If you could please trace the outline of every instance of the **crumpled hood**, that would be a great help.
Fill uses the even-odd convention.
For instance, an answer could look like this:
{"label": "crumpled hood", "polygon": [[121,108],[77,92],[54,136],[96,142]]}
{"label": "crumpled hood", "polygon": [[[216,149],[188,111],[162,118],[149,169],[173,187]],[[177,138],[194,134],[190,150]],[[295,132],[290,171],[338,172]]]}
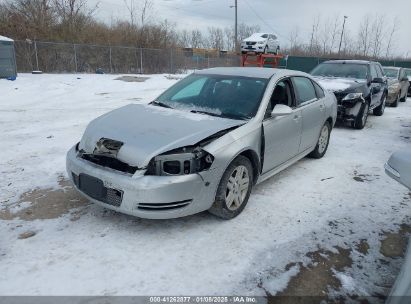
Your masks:
{"label": "crumpled hood", "polygon": [[321,86],[326,90],[331,91],[335,93],[342,92],[347,92],[347,93],[356,91],[356,89],[365,85],[367,81],[363,80],[353,79],[344,78],[322,77],[314,77]]}
{"label": "crumpled hood", "polygon": [[194,145],[206,138],[218,132],[226,129],[244,124],[244,121],[213,117],[201,114],[196,114],[185,111],[170,109],[149,105],[139,105],[131,104],[108,113],[92,121],[88,126],[81,140],[79,148],[87,153],[93,153],[97,143],[100,139],[105,138],[122,142],[123,144],[117,154],[118,159],[132,166],[142,168],[146,166],[152,158],[158,155],[171,150],[186,146]]}

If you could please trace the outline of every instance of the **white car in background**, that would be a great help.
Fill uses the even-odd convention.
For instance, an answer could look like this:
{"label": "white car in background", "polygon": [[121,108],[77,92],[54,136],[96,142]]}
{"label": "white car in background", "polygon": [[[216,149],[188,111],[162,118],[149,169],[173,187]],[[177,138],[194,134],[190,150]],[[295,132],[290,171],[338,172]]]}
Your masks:
{"label": "white car in background", "polygon": [[243,40],[241,44],[241,51],[244,55],[249,52],[263,53],[265,54],[269,53],[273,53],[278,54],[280,48],[280,44],[277,35],[268,33],[256,33]]}

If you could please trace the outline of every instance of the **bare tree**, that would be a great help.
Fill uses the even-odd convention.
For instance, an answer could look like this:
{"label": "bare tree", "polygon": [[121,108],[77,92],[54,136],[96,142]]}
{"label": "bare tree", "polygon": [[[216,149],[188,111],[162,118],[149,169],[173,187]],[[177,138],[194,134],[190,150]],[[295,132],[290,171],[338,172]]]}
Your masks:
{"label": "bare tree", "polygon": [[299,35],[300,31],[300,30],[298,26],[295,26],[291,31],[289,34],[290,48],[290,53],[292,54],[296,54],[299,49],[301,48],[300,37]]}
{"label": "bare tree", "polygon": [[391,56],[392,50],[392,49],[395,45],[395,35],[397,31],[399,25],[398,24],[398,18],[394,18],[391,30],[390,31],[388,34],[389,38],[388,39],[386,48],[385,57],[388,58]]}
{"label": "bare tree", "polygon": [[136,18],[137,11],[137,7],[135,1],[136,0],[123,0],[126,7],[128,11],[130,19],[130,24],[131,22],[132,27],[134,27]]}
{"label": "bare tree", "polygon": [[313,19],[312,29],[310,41],[309,52],[310,55],[313,55],[318,53],[319,45],[319,39],[318,37],[319,33],[319,29],[321,20],[321,16],[319,15],[318,15]]}
{"label": "bare tree", "polygon": [[142,4],[141,5],[141,13],[140,18],[141,22],[141,26],[144,27],[152,12],[153,6],[153,1],[151,0],[143,0]]}
{"label": "bare tree", "polygon": [[190,33],[185,29],[179,33],[179,44],[183,47],[190,47],[191,45]]}
{"label": "bare tree", "polygon": [[191,47],[194,48],[200,48],[204,46],[204,41],[203,37],[202,32],[196,29],[191,31]]}
{"label": "bare tree", "polygon": [[334,21],[332,24],[332,25],[329,30],[330,30],[330,40],[328,52],[331,56],[332,52],[333,54],[334,48],[337,44],[337,42],[339,31],[339,24],[340,16],[341,15],[337,14],[333,17]]}
{"label": "bare tree", "polygon": [[369,53],[371,45],[371,33],[372,29],[371,26],[370,15],[366,15],[363,19],[362,24],[361,22],[358,34],[358,50],[362,56],[366,57]]}
{"label": "bare tree", "polygon": [[384,35],[385,18],[381,15],[376,15],[374,21],[372,25],[372,41],[371,45],[372,45],[373,52],[372,56],[375,58],[379,57],[382,49],[382,44],[385,38]]}
{"label": "bare tree", "polygon": [[224,35],[222,29],[217,27],[209,27],[208,30],[208,34],[209,46],[214,49],[221,50],[225,49],[224,48]]}

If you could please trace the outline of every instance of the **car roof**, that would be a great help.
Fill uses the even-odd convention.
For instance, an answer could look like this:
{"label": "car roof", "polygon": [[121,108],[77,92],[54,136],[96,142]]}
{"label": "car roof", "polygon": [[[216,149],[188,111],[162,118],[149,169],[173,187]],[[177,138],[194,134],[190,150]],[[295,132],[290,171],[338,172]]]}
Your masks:
{"label": "car roof", "polygon": [[254,67],[220,67],[218,68],[213,68],[196,71],[195,74],[204,75],[215,75],[234,76],[238,76],[256,78],[270,79],[271,77],[276,76],[277,78],[294,75],[295,76],[299,76],[312,77],[308,74],[303,72],[291,70],[283,69],[266,68]]}
{"label": "car roof", "polygon": [[362,64],[367,65],[373,63],[378,63],[378,62],[363,60],[329,60],[321,63],[336,63],[340,64],[347,63]]}

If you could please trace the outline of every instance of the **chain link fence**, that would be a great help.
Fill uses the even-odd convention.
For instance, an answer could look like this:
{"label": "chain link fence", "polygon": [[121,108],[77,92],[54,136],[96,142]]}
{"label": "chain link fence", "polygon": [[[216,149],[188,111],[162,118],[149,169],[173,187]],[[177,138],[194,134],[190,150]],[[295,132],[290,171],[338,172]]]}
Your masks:
{"label": "chain link fence", "polygon": [[239,56],[216,51],[184,49],[155,49],[115,46],[110,46],[83,44],[76,44],[32,41],[28,40],[26,41],[15,41],[16,59],[18,72],[31,72],[37,70],[47,73],[112,73],[116,74],[123,73],[132,73],[136,74],[141,73],[149,74],[162,73],[179,73],[189,70],[226,66],[239,66],[240,62]]}

